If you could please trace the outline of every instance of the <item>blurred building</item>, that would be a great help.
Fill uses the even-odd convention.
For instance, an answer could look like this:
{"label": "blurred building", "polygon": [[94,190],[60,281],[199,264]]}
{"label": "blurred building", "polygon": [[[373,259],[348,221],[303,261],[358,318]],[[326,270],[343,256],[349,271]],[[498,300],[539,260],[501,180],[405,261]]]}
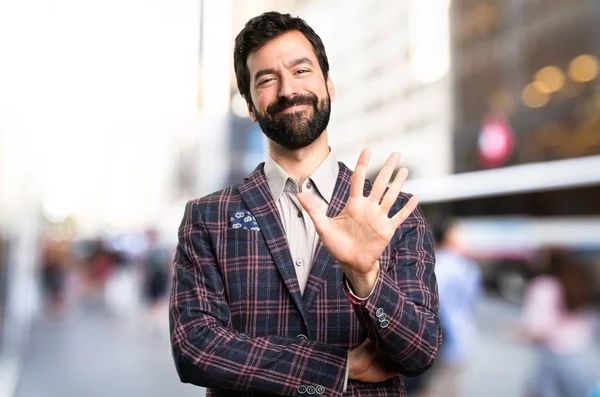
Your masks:
{"label": "blurred building", "polygon": [[16,39],[0,43],[5,60],[0,66],[0,114],[0,129],[11,141],[22,141],[11,155],[20,163],[27,164],[42,200],[45,215],[54,222],[74,218],[79,232],[92,235],[104,230],[140,228],[159,219],[171,198],[171,177],[175,168],[175,143],[193,127],[193,119],[196,115],[197,61],[199,7],[196,2],[154,2],[152,6],[136,2],[83,3],[64,0],[52,2],[34,0],[25,2],[3,2],[0,6],[0,35]]}
{"label": "blurred building", "polygon": [[454,90],[454,130],[455,172],[472,171],[494,167],[581,157],[600,154],[600,85],[597,80],[600,51],[600,5],[597,1],[581,0],[563,0],[541,1],[534,0],[486,1],[458,0],[453,2],[451,10],[451,32]]}
{"label": "blurred building", "polygon": [[450,10],[453,134],[453,174],[440,178],[415,180],[407,184],[407,189],[420,193],[427,215],[431,218],[448,214],[461,218],[471,251],[476,254],[506,295],[518,296],[525,280],[536,271],[530,267],[532,256],[537,248],[549,244],[566,246],[580,253],[600,280],[600,209],[596,203],[600,200],[600,63],[600,2],[588,0],[453,0]]}
{"label": "blurred building", "polygon": [[[465,211],[470,214],[527,214],[540,216],[577,215],[599,215],[596,203],[600,198],[600,174],[593,171],[600,161],[600,83],[598,76],[600,69],[600,5],[597,1],[577,0],[537,1],[533,0],[487,1],[457,0],[451,4],[451,38],[453,81],[453,128],[454,170],[458,173],[509,167],[503,172],[485,174],[489,192],[480,190],[478,194],[492,196],[500,194],[533,192],[525,197],[502,198],[482,205],[470,205]],[[492,185],[512,178],[511,185],[493,189]],[[530,167],[510,168],[531,163]]]}
{"label": "blurred building", "polygon": [[452,87],[453,175],[437,179],[420,179],[408,185],[421,193],[425,203],[454,201],[482,197],[488,198],[485,202],[454,206],[454,213],[466,215],[495,215],[524,214],[541,216],[574,215],[598,215],[598,207],[593,204],[600,198],[600,174],[596,171],[600,165],[600,83],[598,79],[600,50],[600,4],[594,1],[574,0],[535,1],[531,0],[495,1],[454,0],[450,9],[450,19]]}

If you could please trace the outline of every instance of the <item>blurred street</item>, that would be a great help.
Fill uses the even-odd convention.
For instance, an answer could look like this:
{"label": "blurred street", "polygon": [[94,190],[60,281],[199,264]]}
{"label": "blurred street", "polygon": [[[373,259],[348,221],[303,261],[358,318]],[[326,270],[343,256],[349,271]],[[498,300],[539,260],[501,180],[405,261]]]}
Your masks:
{"label": "blurred street", "polygon": [[[40,320],[34,327],[31,342],[17,390],[16,397],[127,396],[142,396],[149,397],[170,395],[198,397],[204,395],[202,390],[193,386],[181,384],[178,379],[170,356],[167,334],[149,330],[143,321],[125,323],[102,313],[100,310],[81,306],[66,321]],[[492,397],[519,396],[533,361],[532,351],[527,346],[515,344],[509,337],[509,324],[516,320],[517,307],[489,295],[482,303],[479,314],[481,332],[477,342],[476,356],[467,374],[466,396],[484,396]]]}
{"label": "blurred street", "polygon": [[195,386],[185,385],[179,382],[171,357],[168,338],[168,328],[166,320],[161,329],[149,327],[148,322],[141,319],[128,322],[113,318],[98,308],[89,306],[80,306],[64,321],[41,319],[33,326],[31,343],[25,358],[16,396],[22,397],[137,396],[204,396],[203,391]]}

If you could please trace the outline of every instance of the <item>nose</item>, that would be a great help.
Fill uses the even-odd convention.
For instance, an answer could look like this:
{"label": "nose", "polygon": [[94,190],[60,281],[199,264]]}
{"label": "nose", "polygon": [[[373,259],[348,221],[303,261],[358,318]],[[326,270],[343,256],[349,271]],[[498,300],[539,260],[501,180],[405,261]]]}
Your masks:
{"label": "nose", "polygon": [[290,75],[284,75],[280,77],[279,97],[285,97],[290,98],[295,95],[299,93],[298,83],[294,77]]}

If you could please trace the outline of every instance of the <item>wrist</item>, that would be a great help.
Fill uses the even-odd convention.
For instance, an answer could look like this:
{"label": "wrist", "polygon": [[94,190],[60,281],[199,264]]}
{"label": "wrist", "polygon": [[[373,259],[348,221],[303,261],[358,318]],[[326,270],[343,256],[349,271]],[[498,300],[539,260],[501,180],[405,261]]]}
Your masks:
{"label": "wrist", "polygon": [[353,293],[358,297],[363,299],[368,297],[371,293],[378,279],[380,270],[380,265],[378,260],[371,270],[367,273],[359,273],[345,267],[344,266],[344,271],[345,275]]}

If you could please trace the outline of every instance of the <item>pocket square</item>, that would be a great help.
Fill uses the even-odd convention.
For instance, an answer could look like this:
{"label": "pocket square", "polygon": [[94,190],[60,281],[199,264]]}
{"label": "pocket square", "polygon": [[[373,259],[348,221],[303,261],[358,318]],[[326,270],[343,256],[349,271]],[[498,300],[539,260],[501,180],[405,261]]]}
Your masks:
{"label": "pocket square", "polygon": [[230,217],[231,225],[232,229],[242,229],[246,230],[259,231],[260,229],[254,217],[250,212],[246,210],[235,212],[234,216]]}

